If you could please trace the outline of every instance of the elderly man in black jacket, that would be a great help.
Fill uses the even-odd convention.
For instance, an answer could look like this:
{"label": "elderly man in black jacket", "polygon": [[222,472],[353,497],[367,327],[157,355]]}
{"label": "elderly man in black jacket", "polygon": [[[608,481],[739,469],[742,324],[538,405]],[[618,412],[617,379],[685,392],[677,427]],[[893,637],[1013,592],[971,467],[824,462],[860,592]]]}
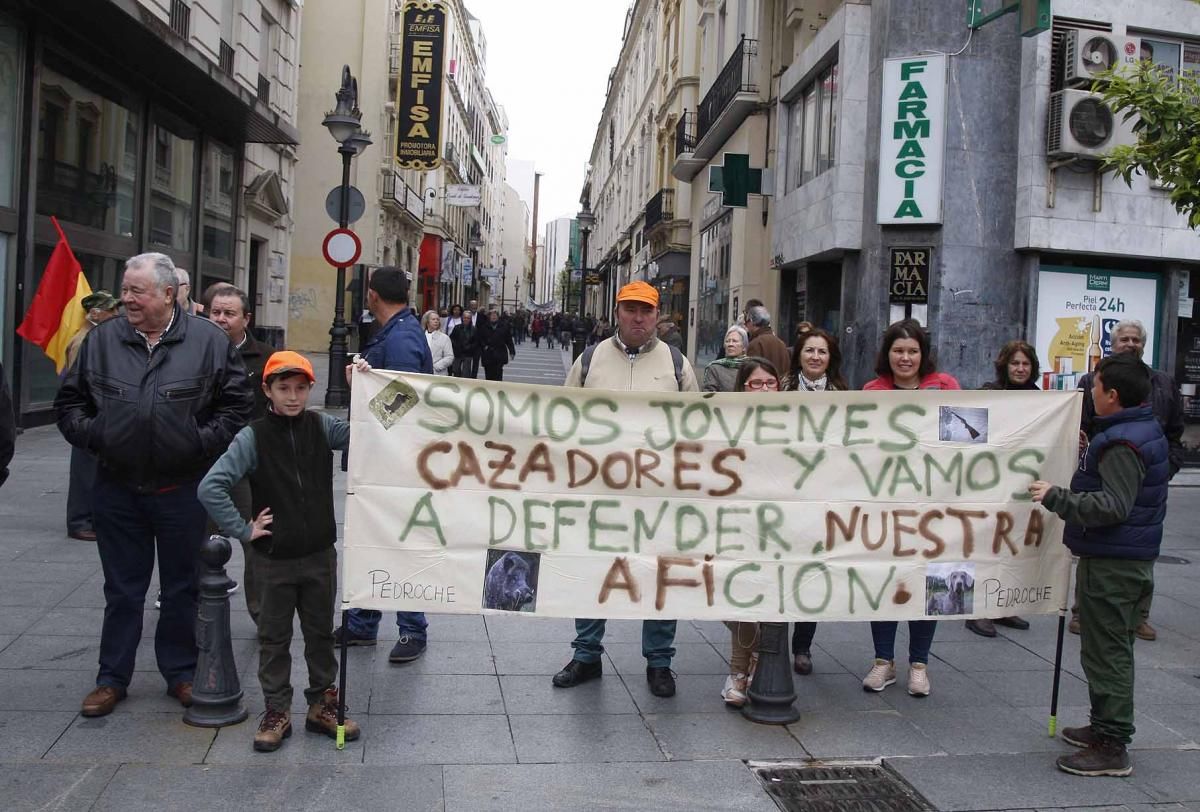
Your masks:
{"label": "elderly man in black jacket", "polygon": [[126,695],[142,630],[143,610],[157,552],[162,597],[155,639],[156,660],[170,695],[186,706],[190,704],[197,650],[194,632],[197,598],[196,562],[205,527],[205,513],[196,496],[199,480],[248,419],[254,402],[240,354],[220,328],[208,320],[187,315],[175,302],[178,280],[170,257],[150,252],[127,260],[121,290],[125,314],[94,328],[55,400],[59,429],[69,442],[96,455],[100,465],[94,492],[94,523],[104,577],[105,609],[96,689],[83,700],[83,716],[106,716]]}

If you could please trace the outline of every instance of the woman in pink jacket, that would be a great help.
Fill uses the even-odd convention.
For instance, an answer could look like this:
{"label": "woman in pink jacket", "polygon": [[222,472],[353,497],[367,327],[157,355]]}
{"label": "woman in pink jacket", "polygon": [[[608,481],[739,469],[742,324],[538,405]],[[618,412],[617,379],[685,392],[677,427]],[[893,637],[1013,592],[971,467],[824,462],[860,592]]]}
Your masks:
{"label": "woman in pink jacket", "polygon": [[[937,371],[931,352],[928,334],[917,320],[906,319],[891,324],[885,332],[875,367],[877,377],[866,384],[864,390],[913,390],[924,389],[957,390],[962,388],[952,375]],[[871,621],[871,628],[875,652],[873,665],[863,681],[864,690],[879,692],[896,682],[895,655],[895,638],[899,623],[892,621]],[[909,623],[909,651],[908,694],[919,697],[929,696],[930,690],[927,667],[931,646],[936,629],[936,621],[912,619]]]}

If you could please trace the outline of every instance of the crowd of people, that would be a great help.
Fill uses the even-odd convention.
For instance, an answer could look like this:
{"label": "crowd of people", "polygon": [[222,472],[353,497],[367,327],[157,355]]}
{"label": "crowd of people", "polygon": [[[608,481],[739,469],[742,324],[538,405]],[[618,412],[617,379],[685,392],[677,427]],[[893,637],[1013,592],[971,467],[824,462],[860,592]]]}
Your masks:
{"label": "crowd of people", "polygon": [[[96,688],[82,701],[83,716],[104,716],[126,697],[133,675],[148,588],[157,559],[161,589],[154,649],[168,695],[190,706],[196,662],[197,557],[205,532],[217,530],[242,542],[246,559],[240,587],[257,631],[265,708],[252,746],[275,751],[290,734],[292,620],[299,617],[308,672],[306,730],[334,737],[338,704],[336,646],[376,644],[381,612],[354,609],[345,628],[332,628],[337,579],[332,453],[350,446],[347,421],[306,409],[316,377],[309,361],[295,352],[273,350],[252,337],[250,299],[233,285],[217,284],[193,303],[185,277],[163,254],[147,253],[127,260],[119,298],[101,290],[83,300],[88,322],[76,338],[55,404],[60,431],[73,447],[67,532],[74,538],[96,542],[104,576],[105,605]],[[1112,352],[1085,379],[1079,468],[1070,485],[1032,482],[1030,497],[1067,520],[1066,544],[1080,560],[1071,630],[1082,635],[1081,657],[1092,700],[1090,725],[1063,730],[1063,739],[1084,749],[1057,762],[1062,769],[1085,775],[1129,774],[1128,744],[1133,734],[1133,639],[1155,639],[1148,620],[1169,481],[1181,464],[1183,427],[1176,384],[1140,361],[1147,334],[1139,322],[1127,319],[1113,329]],[[477,303],[417,315],[410,306],[407,276],[386,266],[371,274],[365,303],[375,325],[347,376],[372,369],[475,377],[479,366],[495,381],[527,335],[561,345],[581,333],[593,340],[567,373],[565,386],[638,391],[731,392],[752,395],[850,390],[835,334],[803,324],[791,348],[773,332],[769,310],[753,299],[724,336],[721,356],[698,376],[682,351],[675,323],[660,316],[658,290],[638,281],[618,292],[614,325],[564,314],[478,312]],[[908,318],[886,327],[865,391],[958,390],[957,378],[938,368],[927,329]],[[650,692],[659,697],[674,696],[675,621],[654,619],[643,622],[642,646]],[[556,687],[569,688],[602,676],[604,619],[578,619],[571,661],[552,678]],[[730,623],[730,671],[719,694],[730,707],[745,704],[756,663],[757,623]],[[989,390],[1037,389],[1039,358],[1030,343],[1014,339],[999,349]],[[909,620],[907,692],[916,698],[932,694],[929,663],[937,621]],[[864,690],[881,692],[896,682],[896,621],[870,623],[875,655],[862,682]],[[412,662],[426,651],[429,625],[424,613],[399,612],[391,663]],[[812,674],[816,623],[796,623],[792,637],[793,669],[800,676]],[[0,389],[0,484],[12,453],[12,407]],[[1028,629],[1020,617],[966,621],[972,632],[994,638],[996,624]],[[358,737],[359,727],[347,720],[346,739]]]}

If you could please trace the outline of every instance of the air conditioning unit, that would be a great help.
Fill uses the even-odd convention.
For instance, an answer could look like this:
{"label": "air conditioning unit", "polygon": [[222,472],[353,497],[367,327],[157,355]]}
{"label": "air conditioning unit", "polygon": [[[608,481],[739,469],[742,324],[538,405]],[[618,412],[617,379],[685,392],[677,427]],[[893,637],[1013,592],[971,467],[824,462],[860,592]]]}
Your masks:
{"label": "air conditioning unit", "polygon": [[1118,145],[1131,145],[1137,143],[1131,122],[1125,122],[1112,112],[1099,95],[1081,90],[1063,90],[1051,94],[1047,123],[1047,155],[1051,158],[1076,157],[1102,157]]}
{"label": "air conditioning unit", "polygon": [[1063,42],[1064,74],[1064,85],[1068,87],[1090,87],[1093,81],[1103,72],[1118,65],[1122,60],[1122,51],[1115,39],[1102,33],[1074,29],[1066,32]]}

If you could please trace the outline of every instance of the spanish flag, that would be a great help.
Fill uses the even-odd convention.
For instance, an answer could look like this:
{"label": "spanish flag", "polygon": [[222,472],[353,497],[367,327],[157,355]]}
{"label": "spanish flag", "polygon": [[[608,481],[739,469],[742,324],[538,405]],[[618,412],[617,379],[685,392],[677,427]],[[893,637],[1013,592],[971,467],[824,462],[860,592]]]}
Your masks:
{"label": "spanish flag", "polygon": [[56,218],[52,217],[52,222],[59,235],[59,240],[45,269],[33,300],[22,323],[17,329],[17,334],[42,348],[46,355],[55,362],[57,372],[61,373],[66,363],[66,347],[71,338],[81,329],[87,317],[81,305],[82,299],[93,292]]}

